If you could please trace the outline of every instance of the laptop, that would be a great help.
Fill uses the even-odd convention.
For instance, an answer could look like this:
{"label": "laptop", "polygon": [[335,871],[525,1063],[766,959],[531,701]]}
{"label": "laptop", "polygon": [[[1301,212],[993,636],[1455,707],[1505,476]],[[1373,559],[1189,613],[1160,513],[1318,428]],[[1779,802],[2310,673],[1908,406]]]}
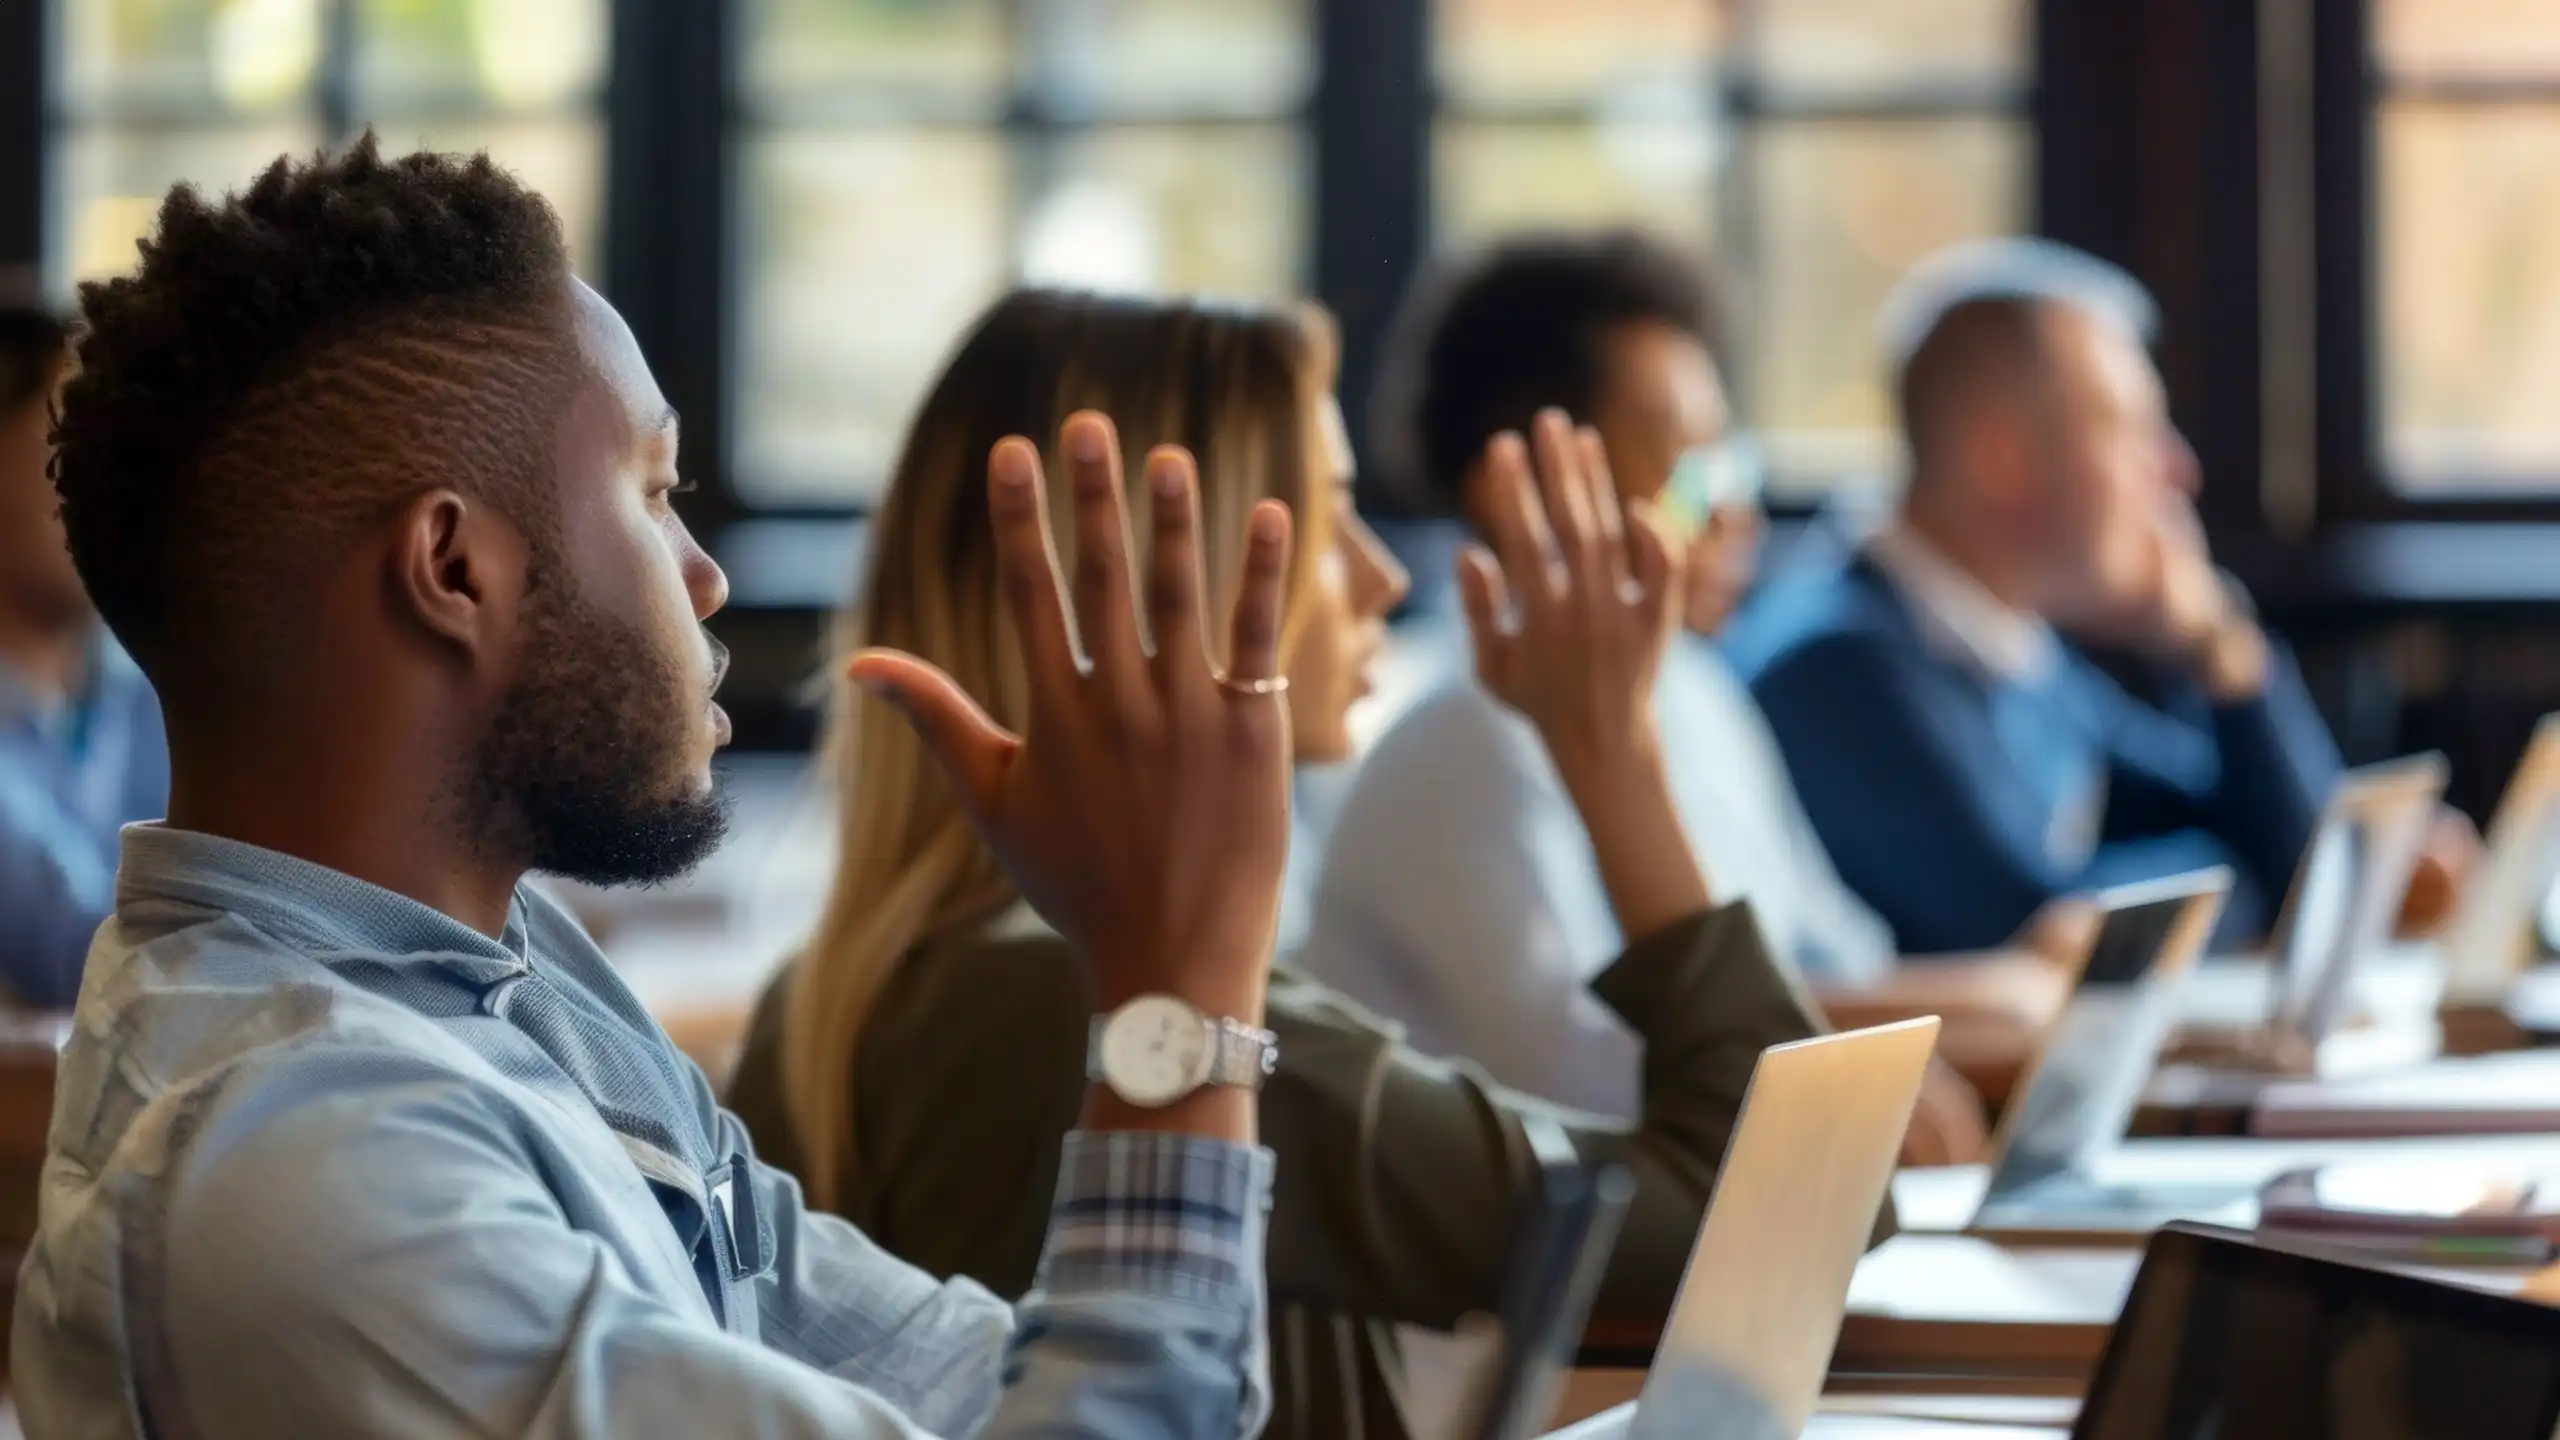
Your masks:
{"label": "laptop", "polygon": [[1561,1432],[1578,1440],[1791,1440],[1805,1431],[1827,1374],[1853,1274],[1874,1230],[1937,1038],[1939,1021],[1928,1018],[1771,1047],[1754,1070],[1697,1242],[1638,1400]]}
{"label": "laptop", "polygon": [[1553,1413],[1561,1380],[1580,1343],[1597,1286],[1634,1187],[1623,1166],[1586,1167],[1557,1120],[1533,1114],[1521,1117],[1535,1173],[1529,1200],[1515,1221],[1498,1314],[1465,1316],[1457,1329],[1478,1358],[1451,1431],[1460,1440],[1525,1440],[1544,1431]]}
{"label": "laptop", "polygon": [[2384,1267],[2349,1250],[2293,1239],[2275,1242],[2204,1226],[2177,1225],[2153,1237],[2122,1316],[2114,1328],[2072,1435],[2075,1440],[2277,1440],[2352,1437],[2356,1440],[2549,1440],[2560,1431],[2560,1308]]}
{"label": "laptop", "polygon": [[2179,1013],[2179,991],[2214,930],[2231,885],[2231,872],[2218,868],[2120,888],[2098,896],[2102,919],[2065,1006],[2024,1075],[1995,1135],[1988,1185],[1969,1230],[2004,1240],[2143,1229],[2249,1198],[2243,1193],[2197,1187],[2175,1191],[2109,1185],[2098,1177],[2099,1161],[2123,1138]]}
{"label": "laptop", "polygon": [[2432,752],[2351,770],[2332,794],[2296,873],[2272,940],[2272,995],[2264,989],[2258,961],[2236,959],[2227,965],[2217,956],[2183,1016],[2194,1043],[2183,1048],[2189,1057],[2271,1071],[2303,1071],[2349,1012],[2359,971],[2388,945],[2409,881],[2435,820],[2448,773],[2444,756]]}
{"label": "laptop", "polygon": [[2541,719],[2495,810],[2480,870],[2469,882],[2442,941],[2447,1002],[2458,1004],[2495,1004],[2538,959],[2537,920],[2560,872],[2560,713]]}

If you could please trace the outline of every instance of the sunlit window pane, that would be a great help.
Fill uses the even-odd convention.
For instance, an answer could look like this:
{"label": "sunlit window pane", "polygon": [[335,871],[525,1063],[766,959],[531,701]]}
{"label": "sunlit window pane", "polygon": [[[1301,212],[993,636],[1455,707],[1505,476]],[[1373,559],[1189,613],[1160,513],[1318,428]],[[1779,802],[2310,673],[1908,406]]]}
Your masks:
{"label": "sunlit window pane", "polygon": [[1126,114],[1277,115],[1301,104],[1314,78],[1313,32],[1308,0],[1027,0],[1020,54],[1031,69],[1033,97],[1067,116]]}
{"label": "sunlit window pane", "polygon": [[960,130],[796,135],[757,140],[747,150],[734,469],[742,492],[757,502],[840,502],[868,498],[884,480],[911,409],[961,328],[1001,289],[1007,270],[1005,227],[1007,171],[1001,143],[992,132]]}
{"label": "sunlit window pane", "polygon": [[560,217],[575,268],[591,280],[598,278],[602,232],[602,189],[604,138],[601,124],[593,120],[449,121],[426,125],[387,121],[380,126],[386,151],[432,150],[463,153],[484,151],[548,200]]}
{"label": "sunlit window pane", "polygon": [[65,284],[123,274],[137,264],[136,243],[150,232],[168,190],[181,181],[193,182],[210,197],[241,188],[281,155],[313,153],[322,140],[315,125],[281,123],[157,132],[96,128],[74,132],[59,148],[62,170],[52,219],[56,277]]}
{"label": "sunlit window pane", "polygon": [[1823,88],[1890,87],[1929,82],[2011,83],[2021,79],[2026,63],[2026,0],[1764,0],[1751,7],[1745,55],[1752,72],[1764,84]]}
{"label": "sunlit window pane", "polygon": [[165,113],[186,108],[266,113],[296,107],[308,100],[323,48],[321,0],[76,0],[56,6],[62,32],[66,97],[74,114],[115,108]]}
{"label": "sunlit window pane", "polygon": [[2025,144],[2021,126],[1999,119],[1777,122],[1753,131],[1750,172],[1747,366],[1743,386],[1751,419],[1764,430],[1777,479],[1880,475],[1891,462],[1890,412],[1874,323],[1878,307],[1913,263],[1949,243],[2014,230],[2025,207]]}
{"label": "sunlit window pane", "polygon": [[1698,83],[1726,37],[1726,5],[1707,0],[1439,0],[1434,15],[1437,78],[1446,96],[1469,108],[1599,100],[1630,87]]}
{"label": "sunlit window pane", "polygon": [[1305,246],[1301,146],[1293,127],[1275,126],[1199,129],[1156,127],[1092,132],[1036,152],[1028,167],[1036,176],[1019,221],[1019,262],[1026,280],[1138,292],[1205,292],[1244,298],[1278,298],[1300,290]]}
{"label": "sunlit window pane", "polygon": [[2548,484],[2560,467],[2560,263],[2560,105],[2463,108],[2397,102],[2383,108],[2379,126],[2377,270],[2380,285],[2378,366],[2385,465],[2396,485],[2419,490],[2481,485]]}
{"label": "sunlit window pane", "polygon": [[1435,137],[1434,239],[1440,248],[1463,247],[1521,228],[1585,228],[1633,224],[1668,239],[1704,245],[1713,233],[1717,176],[1731,143],[1723,128],[1693,123],[1566,124],[1442,121]]}
{"label": "sunlit window pane", "polygon": [[354,16],[357,95],[362,106],[396,108],[425,103],[506,109],[549,109],[589,100],[600,92],[608,58],[609,0],[358,0]]}
{"label": "sunlit window pane", "polygon": [[780,101],[802,109],[896,112],[902,97],[962,98],[991,111],[1000,107],[1011,81],[1011,51],[1005,26],[1006,0],[746,0],[743,14],[747,94],[759,105]]}
{"label": "sunlit window pane", "polygon": [[2386,73],[2408,76],[2468,74],[2560,76],[2560,5],[2548,0],[2373,0],[2372,21],[2376,55]]}

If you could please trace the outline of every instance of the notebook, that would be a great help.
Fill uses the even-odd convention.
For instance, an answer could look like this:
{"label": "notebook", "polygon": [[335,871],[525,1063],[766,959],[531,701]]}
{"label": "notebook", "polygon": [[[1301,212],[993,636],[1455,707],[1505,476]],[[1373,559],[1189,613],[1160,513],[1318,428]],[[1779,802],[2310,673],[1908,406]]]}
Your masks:
{"label": "notebook", "polygon": [[2328,1080],[2292,1080],[2273,1083],[2259,1094],[2252,1113],[2251,1132],[2268,1138],[2330,1139],[2560,1132],[2560,1050],[2526,1050],[2484,1056],[2444,1059],[2383,1076]]}

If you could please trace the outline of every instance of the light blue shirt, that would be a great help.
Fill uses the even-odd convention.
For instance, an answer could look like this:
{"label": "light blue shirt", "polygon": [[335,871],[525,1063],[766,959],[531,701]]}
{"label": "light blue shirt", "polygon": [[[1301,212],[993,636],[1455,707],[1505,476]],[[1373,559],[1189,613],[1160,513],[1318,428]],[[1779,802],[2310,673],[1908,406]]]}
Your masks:
{"label": "light blue shirt", "polygon": [[[1365,758],[1330,830],[1300,969],[1408,1026],[1411,1043],[1424,1052],[1467,1056],[1513,1087],[1617,1119],[1637,1116],[1641,1042],[1586,986],[1624,946],[1587,834],[1534,727],[1461,674],[1415,705]],[[1754,702],[1710,643],[1683,635],[1666,655],[1654,701],[1676,808],[1719,903],[1749,899],[1779,957],[1813,982],[1855,984],[1881,977],[1896,963],[1891,933],[1842,883],[1801,808],[1776,743]],[[1450,628],[1410,643],[1464,643]]]}
{"label": "light blue shirt", "polygon": [[62,1063],[37,1233],[17,1294],[12,1374],[28,1433],[51,1437],[510,1436],[549,1437],[1244,1436],[1267,1414],[1261,1298],[1268,1153],[1184,1136],[1070,1136],[1038,1286],[1016,1312],[968,1281],[935,1282],[831,1216],[806,1212],[796,1183],[753,1159],[746,1137],[565,912],[521,889],[501,939],[350,877],[238,842],[143,825],[125,832],[114,922],[101,932]]}
{"label": "light blue shirt", "polygon": [[101,633],[91,658],[84,692],[67,700],[46,695],[0,663],[0,983],[19,1004],[46,1009],[67,1009],[79,989],[82,962],[93,934],[112,906],[117,831],[125,823],[159,817],[167,805],[168,769],[159,706],[137,667]]}

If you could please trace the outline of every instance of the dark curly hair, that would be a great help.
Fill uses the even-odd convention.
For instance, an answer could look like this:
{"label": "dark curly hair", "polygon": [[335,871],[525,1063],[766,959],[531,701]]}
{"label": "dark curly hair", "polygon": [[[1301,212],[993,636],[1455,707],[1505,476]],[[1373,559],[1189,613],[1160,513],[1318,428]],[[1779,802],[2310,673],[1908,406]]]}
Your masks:
{"label": "dark curly hair", "polygon": [[1634,231],[1592,233],[1529,233],[1438,266],[1414,286],[1390,331],[1371,412],[1372,436],[1386,479],[1417,512],[1439,516],[1460,515],[1465,473],[1491,437],[1503,429],[1525,429],[1539,408],[1555,405],[1588,419],[1606,381],[1606,333],[1630,321],[1658,321],[1694,336],[1713,353],[1720,349],[1715,299],[1703,268],[1687,256]]}
{"label": "dark curly hair", "polygon": [[547,488],[553,431],[574,369],[563,236],[550,206],[483,155],[383,157],[370,133],[340,155],[278,160],[245,190],[214,202],[185,184],[169,194],[132,275],[82,286],[78,370],[60,402],[55,477],[71,554],[102,616],[164,691],[186,655],[206,654],[208,667],[242,668],[239,644],[290,638],[294,606],[317,601],[308,585],[356,530],[432,486],[483,496],[532,533],[548,523]]}

